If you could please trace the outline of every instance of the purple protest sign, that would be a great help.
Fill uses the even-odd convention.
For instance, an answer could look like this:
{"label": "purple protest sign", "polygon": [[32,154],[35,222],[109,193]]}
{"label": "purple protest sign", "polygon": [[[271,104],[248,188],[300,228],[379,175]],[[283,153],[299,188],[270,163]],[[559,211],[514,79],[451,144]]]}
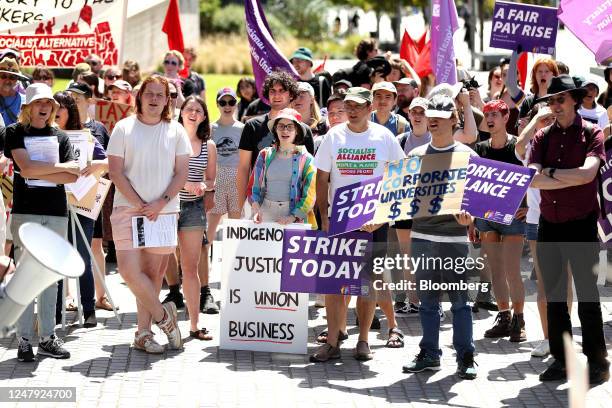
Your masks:
{"label": "purple protest sign", "polygon": [[599,231],[602,242],[612,242],[612,148],[606,152],[606,161],[600,169],[601,189],[601,193],[603,200],[603,207],[601,212],[603,216],[599,221]]}
{"label": "purple protest sign", "polygon": [[363,232],[352,232],[331,238],[321,231],[286,229],[284,234],[281,279],[281,291],[305,293],[359,295],[368,291],[368,278],[365,263],[368,245],[371,241],[371,234]]}
{"label": "purple protest sign", "polygon": [[332,236],[359,229],[365,224],[369,222],[373,219],[380,191],[380,183],[383,176],[380,176],[342,187],[336,190],[332,206],[329,229],[329,235]]}
{"label": "purple protest sign", "polygon": [[535,174],[535,170],[530,168],[482,158],[474,156],[470,158],[467,170],[467,177],[461,209],[469,212],[472,216],[499,223],[508,225],[512,222],[514,215],[519,207]]}
{"label": "purple protest sign", "polygon": [[458,28],[458,19],[456,6],[453,0],[432,0],[431,34],[431,63],[436,80],[436,84],[445,83],[453,84],[457,83],[456,66],[453,39],[453,34]]}
{"label": "purple protest sign", "polygon": [[612,56],[612,18],[610,12],[610,1],[598,0],[562,0],[560,4],[558,17],[572,33],[586,45],[595,55],[595,60],[601,64],[606,60]]}
{"label": "purple protest sign", "polygon": [[494,9],[490,43],[491,47],[513,50],[517,50],[520,44],[522,51],[535,53],[554,54],[558,23],[557,8],[546,7],[526,4],[497,1]]}
{"label": "purple protest sign", "polygon": [[298,75],[292,65],[282,54],[274,40],[270,31],[259,0],[244,0],[245,7],[246,29],[250,47],[252,66],[258,92],[263,101],[267,102],[263,96],[262,88],[265,79],[273,70],[280,69],[289,72],[297,79]]}

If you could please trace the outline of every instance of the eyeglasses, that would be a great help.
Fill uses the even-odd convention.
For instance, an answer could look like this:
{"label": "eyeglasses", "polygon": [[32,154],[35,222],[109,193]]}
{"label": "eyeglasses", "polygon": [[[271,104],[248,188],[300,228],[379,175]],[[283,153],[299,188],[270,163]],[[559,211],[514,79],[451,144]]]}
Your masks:
{"label": "eyeglasses", "polygon": [[277,124],[276,127],[277,132],[280,131],[286,130],[292,132],[290,131],[294,131],[296,129],[294,124],[289,124],[285,125],[281,124]]}
{"label": "eyeglasses", "polygon": [[562,96],[555,98],[556,97],[552,97],[548,99],[547,104],[549,106],[553,105],[558,104],[560,105],[564,103],[566,99],[566,96]]}
{"label": "eyeglasses", "polygon": [[170,96],[170,98],[173,99],[177,99],[178,95],[178,93],[177,92],[173,93],[171,91]]}
{"label": "eyeglasses", "polygon": [[497,79],[501,79],[502,77],[503,76],[499,74],[495,74],[494,73],[493,78]]}
{"label": "eyeglasses", "polygon": [[166,65],[171,65],[178,66],[178,62],[174,60],[164,60],[163,64]]}
{"label": "eyeglasses", "polygon": [[232,99],[228,101],[226,100],[222,100],[218,101],[218,105],[221,107],[226,107],[224,106],[228,105],[232,107],[235,106],[237,102],[236,101],[235,99]]}
{"label": "eyeglasses", "polygon": [[110,74],[112,75],[106,75],[105,78],[108,79],[113,80],[117,80],[121,78],[121,75],[114,75]]}

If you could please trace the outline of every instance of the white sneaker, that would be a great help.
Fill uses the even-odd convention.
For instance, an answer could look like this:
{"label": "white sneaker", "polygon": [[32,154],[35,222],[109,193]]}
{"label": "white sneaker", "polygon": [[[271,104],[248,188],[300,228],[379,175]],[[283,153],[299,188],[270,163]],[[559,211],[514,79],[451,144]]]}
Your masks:
{"label": "white sneaker", "polygon": [[443,309],[441,305],[440,304],[439,310],[440,322],[444,322],[445,320],[445,314]]}
{"label": "white sneaker", "polygon": [[144,351],[151,354],[160,354],[164,352],[164,347],[157,343],[154,337],[154,333],[149,330],[144,330],[140,333],[136,332],[133,345],[135,349]]}
{"label": "white sneaker", "polygon": [[177,312],[176,305],[172,302],[167,302],[162,305],[165,310],[166,314],[165,319],[156,324],[166,335],[168,339],[168,346],[172,349],[182,349],[183,343],[180,331],[178,325]]}
{"label": "white sneaker", "polygon": [[551,353],[550,352],[549,341],[545,339],[541,341],[535,349],[531,352],[531,356],[536,357],[544,357]]}

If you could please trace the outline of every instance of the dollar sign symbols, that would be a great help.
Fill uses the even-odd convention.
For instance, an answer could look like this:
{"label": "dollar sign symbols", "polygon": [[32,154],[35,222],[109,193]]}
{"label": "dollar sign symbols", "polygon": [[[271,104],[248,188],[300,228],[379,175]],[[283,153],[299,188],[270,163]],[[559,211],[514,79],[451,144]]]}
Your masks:
{"label": "dollar sign symbols", "polygon": [[388,216],[389,219],[393,220],[399,216],[401,212],[399,209],[400,202],[396,201],[391,205],[390,209],[390,213]]}
{"label": "dollar sign symbols", "polygon": [[411,210],[406,214],[413,217],[419,210],[419,204],[421,200],[417,198],[416,198],[412,200],[410,204]]}
{"label": "dollar sign symbols", "polygon": [[429,211],[429,213],[433,215],[438,213],[440,211],[441,207],[440,203],[444,200],[439,196],[436,196],[434,199],[430,200],[430,202],[431,208],[427,211]]}

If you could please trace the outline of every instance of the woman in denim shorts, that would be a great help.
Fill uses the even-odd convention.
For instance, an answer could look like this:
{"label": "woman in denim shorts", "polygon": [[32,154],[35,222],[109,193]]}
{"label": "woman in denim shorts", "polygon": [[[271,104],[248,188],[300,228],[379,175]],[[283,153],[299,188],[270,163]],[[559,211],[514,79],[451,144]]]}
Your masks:
{"label": "woman in denim shorts", "polygon": [[189,170],[186,184],[179,193],[180,201],[180,212],[178,222],[178,237],[184,290],[190,322],[190,336],[200,340],[211,340],[212,337],[205,328],[198,329],[198,321],[200,309],[200,282],[198,271],[203,236],[206,229],[206,212],[214,206],[214,182],[216,175],[216,148],[214,143],[210,138],[210,129],[206,104],[199,96],[189,96],[181,106],[179,121],[185,128],[189,137],[192,149],[192,155],[189,162]]}

